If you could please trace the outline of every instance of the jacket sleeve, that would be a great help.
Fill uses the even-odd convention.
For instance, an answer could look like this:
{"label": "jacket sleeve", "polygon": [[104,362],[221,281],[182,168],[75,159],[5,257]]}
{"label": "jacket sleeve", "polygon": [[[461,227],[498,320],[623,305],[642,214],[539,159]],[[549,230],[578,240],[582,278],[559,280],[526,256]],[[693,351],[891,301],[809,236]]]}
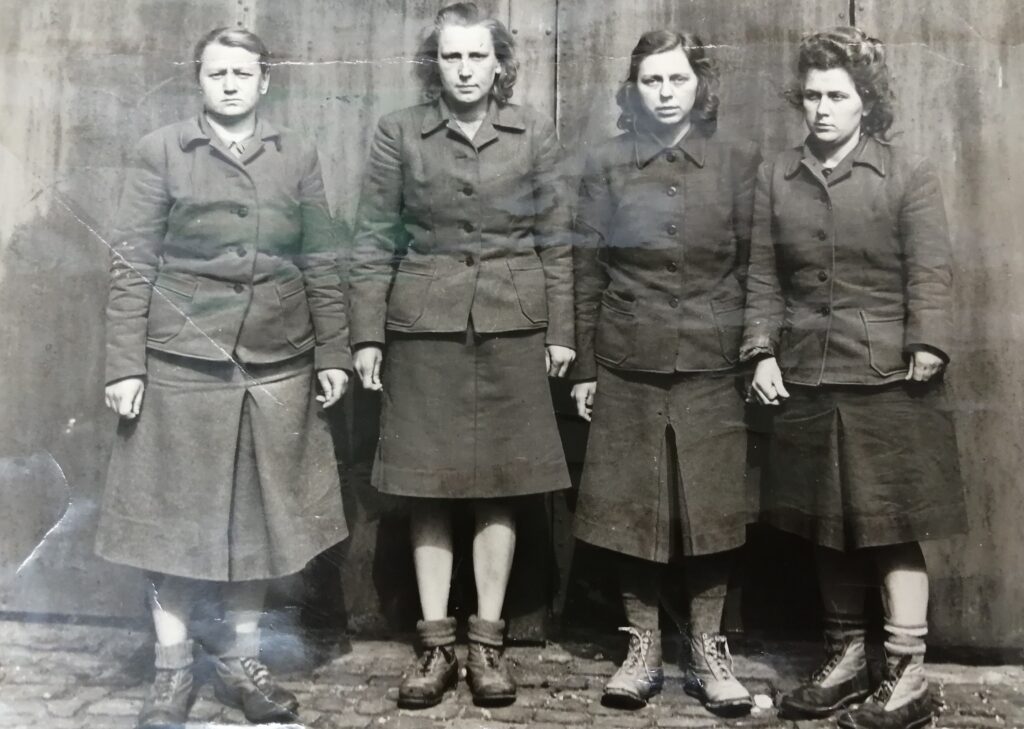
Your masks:
{"label": "jacket sleeve", "polygon": [[146,376],[146,362],[147,320],[171,203],[166,183],[166,158],[160,136],[151,135],[144,138],[137,147],[127,174],[114,228],[108,302],[106,313],[106,383],[110,383],[124,378]]}
{"label": "jacket sleeve", "polygon": [[775,233],[772,217],[772,179],[774,175],[774,164],[764,163],[759,168],[755,185],[749,262],[746,279],[746,301],[743,339],[740,350],[740,361],[749,361],[767,355],[778,355],[779,341],[785,308],[785,303],[778,275],[775,244]]}
{"label": "jacket sleeve", "polygon": [[605,248],[613,203],[607,174],[601,163],[594,155],[587,159],[580,183],[577,211],[574,226],[575,234],[574,259],[576,333],[577,356],[570,374],[573,380],[591,380],[597,377],[597,366],[595,350],[595,337],[602,296],[609,282],[606,267],[607,252]]}
{"label": "jacket sleeve", "polygon": [[317,370],[336,368],[351,370],[352,366],[349,345],[348,319],[338,260],[338,242],[334,225],[328,209],[318,154],[314,147],[309,147],[308,164],[299,185],[302,227],[302,253],[296,261],[303,274],[305,291],[311,315],[316,341],[314,352],[314,365]]}
{"label": "jacket sleeve", "polygon": [[403,177],[401,154],[401,128],[395,120],[386,116],[381,119],[372,142],[367,170],[364,175],[357,217],[356,230],[351,251],[349,281],[352,316],[352,348],[367,344],[384,344],[387,299],[394,273],[396,242],[402,234],[401,217]]}
{"label": "jacket sleeve", "polygon": [[565,175],[563,155],[553,124],[545,118],[535,127],[536,141],[534,153],[534,198],[535,208],[534,241],[543,264],[548,313],[546,344],[575,348],[573,305],[573,271],[571,237],[570,195]]}
{"label": "jacket sleeve", "polygon": [[952,251],[942,196],[937,176],[929,163],[922,161],[911,175],[900,211],[899,220],[905,262],[907,321],[905,329],[904,347],[908,351],[923,349],[937,350],[948,361],[952,347],[953,325],[952,280]]}

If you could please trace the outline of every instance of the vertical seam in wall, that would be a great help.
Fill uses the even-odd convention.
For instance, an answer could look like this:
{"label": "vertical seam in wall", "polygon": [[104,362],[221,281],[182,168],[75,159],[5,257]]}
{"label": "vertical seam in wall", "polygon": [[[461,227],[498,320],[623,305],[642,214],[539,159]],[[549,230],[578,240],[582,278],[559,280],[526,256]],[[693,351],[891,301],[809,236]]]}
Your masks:
{"label": "vertical seam in wall", "polygon": [[554,102],[552,107],[553,111],[553,119],[556,130],[561,130],[560,125],[561,110],[560,105],[560,93],[559,52],[560,30],[559,26],[560,16],[560,0],[555,0],[553,31],[553,61],[554,73],[553,84]]}
{"label": "vertical seam in wall", "polygon": [[852,27],[856,25],[856,0],[849,0],[849,7],[848,11],[849,23]]}

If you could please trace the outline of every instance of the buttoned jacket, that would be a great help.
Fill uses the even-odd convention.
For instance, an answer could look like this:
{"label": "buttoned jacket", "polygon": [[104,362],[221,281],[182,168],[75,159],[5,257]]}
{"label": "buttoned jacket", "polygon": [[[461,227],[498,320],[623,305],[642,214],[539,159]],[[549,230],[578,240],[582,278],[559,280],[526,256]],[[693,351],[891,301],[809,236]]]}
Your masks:
{"label": "buttoned jacket", "polygon": [[787,382],[808,385],[834,384],[877,385],[899,380],[906,375],[909,352],[926,349],[948,359],[953,345],[952,252],[939,183],[930,163],[899,148],[866,136],[826,179],[819,163],[806,146],[788,150],[763,165],[758,175],[743,350],[744,360],[775,354]]}
{"label": "buttoned jacket", "polygon": [[729,370],[737,364],[742,330],[744,299],[743,279],[748,257],[754,184],[760,157],[753,143],[720,139],[717,135],[694,127],[677,146],[665,148],[647,133],[628,132],[602,144],[589,154],[581,184],[576,220],[575,279],[578,354],[572,377],[585,380],[595,377],[597,361],[613,368],[661,373]]}
{"label": "buttoned jacket", "polygon": [[261,120],[241,159],[233,155],[212,133],[201,116],[164,127],[142,138],[129,168],[113,238],[113,255],[107,315],[107,382],[145,374],[146,348],[204,360],[267,363],[283,361],[313,348],[316,368],[350,368],[346,308],[337,264],[338,244],[326,203],[316,147],[297,134]]}
{"label": "buttoned jacket", "polygon": [[552,122],[527,107],[492,104],[473,140],[468,139],[441,100],[394,112],[381,118],[373,140],[359,206],[350,272],[353,345],[384,342],[386,330],[409,333],[466,331],[470,321],[479,334],[547,328],[546,343],[574,347],[572,303],[571,214],[565,181],[560,168],[560,148]]}

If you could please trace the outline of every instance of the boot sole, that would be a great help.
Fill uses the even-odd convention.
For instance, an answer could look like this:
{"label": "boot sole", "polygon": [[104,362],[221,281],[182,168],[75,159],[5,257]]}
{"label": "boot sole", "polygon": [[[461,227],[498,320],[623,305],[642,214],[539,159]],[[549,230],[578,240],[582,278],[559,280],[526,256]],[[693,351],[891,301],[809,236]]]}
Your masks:
{"label": "boot sole", "polygon": [[732,718],[744,716],[750,713],[753,707],[753,702],[751,698],[727,702],[712,702],[708,701],[706,695],[698,689],[684,684],[684,692],[690,696],[699,700],[706,710],[718,716],[725,718]]}
{"label": "boot sole", "polygon": [[284,723],[295,722],[298,718],[298,705],[293,709],[289,707],[279,706],[279,711],[255,718],[245,712],[244,703],[240,695],[215,686],[214,691],[215,698],[223,705],[242,711],[248,721],[255,724]]}
{"label": "boot sole", "polygon": [[473,704],[480,707],[497,707],[508,706],[515,702],[517,695],[515,692],[510,694],[499,694],[483,696],[473,696]]}
{"label": "boot sole", "polygon": [[779,706],[779,713],[784,716],[788,715],[800,718],[827,718],[840,710],[865,700],[871,694],[869,690],[848,695],[829,707],[812,706],[795,703],[783,699]]}
{"label": "boot sole", "polygon": [[448,692],[457,688],[459,676],[457,666],[453,673],[453,677],[442,688],[441,692],[435,697],[403,696],[400,692],[397,701],[398,708],[413,709],[423,709],[432,707],[441,703]]}
{"label": "boot sole", "polygon": [[614,708],[630,710],[637,710],[646,706],[651,698],[660,693],[660,688],[652,692],[649,697],[645,698],[635,694],[613,691],[604,691],[601,700],[602,705]]}

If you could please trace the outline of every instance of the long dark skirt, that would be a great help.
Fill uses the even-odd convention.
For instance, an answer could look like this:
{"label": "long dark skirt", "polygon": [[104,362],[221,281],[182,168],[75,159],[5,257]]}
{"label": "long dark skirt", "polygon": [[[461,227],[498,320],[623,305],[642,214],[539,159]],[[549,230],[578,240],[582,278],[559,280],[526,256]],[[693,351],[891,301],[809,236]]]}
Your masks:
{"label": "long dark skirt", "polygon": [[141,414],[134,422],[121,419],[111,459],[96,549],[107,560],[161,573],[206,580],[237,581],[278,577],[299,571],[310,558],[347,537],[338,472],[328,425],[317,401],[311,355],[276,364],[237,366],[151,352],[147,357],[148,374]]}
{"label": "long dark skirt", "polygon": [[753,513],[753,490],[746,486],[747,436],[743,398],[736,377],[708,374],[648,374],[601,367],[598,373],[596,398],[575,519],[575,536],[586,542],[625,554],[663,563],[680,556],[706,554],[736,548],[744,544],[746,527]]}
{"label": "long dark skirt", "polygon": [[384,359],[381,431],[373,473],[373,484],[383,493],[412,497],[443,498],[501,498],[562,490],[570,485],[546,374],[543,329],[482,336],[475,333],[414,335],[390,334]]}
{"label": "long dark skirt", "polygon": [[763,495],[763,521],[823,546],[842,550],[940,538],[966,532],[966,511],[954,428],[941,382],[929,383],[899,383],[883,386],[788,386],[791,396],[775,417],[772,459],[773,480]]}

